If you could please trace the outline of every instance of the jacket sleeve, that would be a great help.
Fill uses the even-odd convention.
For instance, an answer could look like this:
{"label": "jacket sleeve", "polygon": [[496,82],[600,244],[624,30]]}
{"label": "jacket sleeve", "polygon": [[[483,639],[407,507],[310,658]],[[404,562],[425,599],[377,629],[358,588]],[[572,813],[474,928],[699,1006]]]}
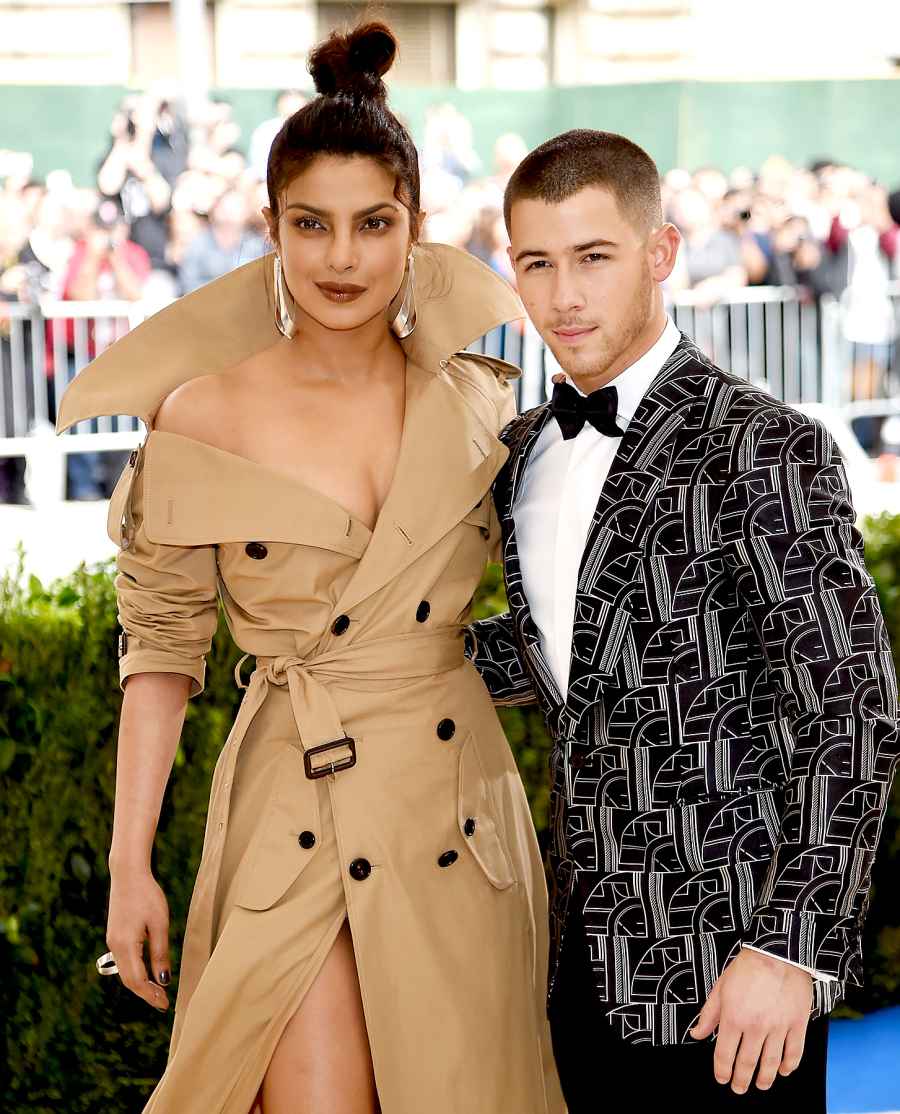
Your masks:
{"label": "jacket sleeve", "polygon": [[214,545],[185,546],[157,544],[149,540],[145,531],[143,508],[144,493],[143,454],[139,449],[122,474],[110,502],[109,534],[121,546],[116,558],[117,573],[115,579],[119,623],[123,630],[118,639],[120,686],[123,690],[128,676],[143,672],[176,672],[191,677],[190,698],[199,694],[205,686],[205,662],[218,622],[216,554]]}
{"label": "jacket sleeve", "polygon": [[515,638],[513,621],[509,611],[476,621],[467,628],[465,641],[466,645],[466,655],[476,667],[494,703],[501,706],[513,706],[535,704],[537,699]]}
{"label": "jacket sleeve", "polygon": [[[479,672],[495,704],[502,706],[530,705],[538,702],[516,641],[513,621],[509,611],[476,621],[469,626],[466,636],[466,654]],[[499,371],[495,370],[499,386],[496,399],[498,428],[501,432],[516,415],[516,398],[509,381],[514,376],[505,370],[511,365],[504,365]],[[496,563],[502,561],[502,530],[494,501],[491,497],[490,560]],[[491,361],[502,365],[503,361]]]}
{"label": "jacket sleeve", "polygon": [[726,563],[749,615],[748,636],[758,642],[773,695],[771,711],[781,740],[787,774],[779,833],[771,866],[742,942],[776,957],[862,985],[861,930],[869,899],[871,872],[898,760],[898,706],[896,677],[891,649],[874,582],[865,566],[863,539],[858,531],[843,462],[832,438],[820,423],[794,411],[772,408],[750,421],[733,462],[737,475],[724,495],[716,524]]}

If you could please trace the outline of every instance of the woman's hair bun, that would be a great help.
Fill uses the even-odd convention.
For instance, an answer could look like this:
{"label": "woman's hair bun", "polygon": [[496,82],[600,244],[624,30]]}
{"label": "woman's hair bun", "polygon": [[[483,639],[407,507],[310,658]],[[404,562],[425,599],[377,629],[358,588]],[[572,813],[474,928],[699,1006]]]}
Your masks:
{"label": "woman's hair bun", "polygon": [[317,91],[324,96],[346,95],[372,98],[379,101],[386,101],[387,93],[382,77],[391,67],[397,54],[397,42],[389,26],[379,22],[367,22],[346,33],[334,32],[311,53],[308,66]]}

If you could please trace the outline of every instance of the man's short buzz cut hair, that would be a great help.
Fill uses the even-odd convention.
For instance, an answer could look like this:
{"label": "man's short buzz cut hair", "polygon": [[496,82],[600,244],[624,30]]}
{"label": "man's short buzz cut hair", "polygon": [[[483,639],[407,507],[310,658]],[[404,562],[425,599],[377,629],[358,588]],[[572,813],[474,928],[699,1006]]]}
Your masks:
{"label": "man's short buzz cut hair", "polygon": [[511,176],[504,195],[504,216],[508,234],[511,230],[511,210],[515,202],[524,199],[538,199],[551,204],[559,204],[587,187],[603,187],[613,195],[621,212],[644,237],[663,223],[659,171],[651,157],[639,146],[620,134],[588,129],[575,129],[553,137],[528,154]]}

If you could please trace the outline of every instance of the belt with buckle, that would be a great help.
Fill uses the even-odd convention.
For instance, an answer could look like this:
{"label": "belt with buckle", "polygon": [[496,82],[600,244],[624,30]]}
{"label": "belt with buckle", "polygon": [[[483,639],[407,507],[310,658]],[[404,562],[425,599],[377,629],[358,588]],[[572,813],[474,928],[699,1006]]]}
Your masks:
{"label": "belt with buckle", "polygon": [[[353,767],[357,761],[355,739],[346,736],[330,742],[312,747],[304,750],[303,755],[305,773],[308,778],[314,779],[346,769]],[[349,751],[347,755],[337,761],[326,761],[314,767],[313,762],[314,756],[336,749],[345,745]]]}

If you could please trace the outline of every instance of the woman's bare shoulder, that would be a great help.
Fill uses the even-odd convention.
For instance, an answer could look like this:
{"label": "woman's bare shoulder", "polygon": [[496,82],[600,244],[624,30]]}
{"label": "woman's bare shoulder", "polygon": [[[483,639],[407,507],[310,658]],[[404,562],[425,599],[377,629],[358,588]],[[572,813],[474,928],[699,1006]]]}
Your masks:
{"label": "woman's bare shoulder", "polygon": [[227,403],[228,389],[221,373],[210,373],[193,378],[175,388],[161,402],[153,419],[153,429],[191,437],[200,440],[208,440],[215,432]]}
{"label": "woman's bare shoulder", "polygon": [[153,428],[218,444],[220,434],[231,426],[235,417],[243,412],[248,400],[245,396],[253,391],[253,386],[266,364],[262,353],[258,353],[222,372],[199,375],[177,386],[162,400],[153,420]]}

